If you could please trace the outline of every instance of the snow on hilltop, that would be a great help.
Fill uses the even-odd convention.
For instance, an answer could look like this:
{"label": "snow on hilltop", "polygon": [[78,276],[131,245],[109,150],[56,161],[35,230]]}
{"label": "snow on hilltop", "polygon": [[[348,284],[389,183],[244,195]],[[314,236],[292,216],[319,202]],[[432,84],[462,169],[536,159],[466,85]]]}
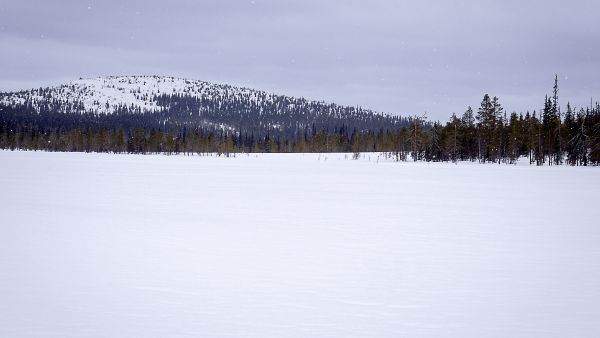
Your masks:
{"label": "snow on hilltop", "polygon": [[[342,127],[346,130],[378,130],[394,128],[407,124],[401,117],[383,114],[359,107],[351,107],[275,94],[257,90],[182,78],[155,76],[118,76],[76,80],[59,86],[6,93],[0,93],[0,107],[10,107],[13,111],[21,113],[61,113],[74,114],[89,113],[106,114],[117,113],[121,115],[143,113],[155,113],[152,118],[147,114],[146,123],[154,123],[156,127],[160,125],[202,127],[233,130],[237,129],[262,134],[275,130],[289,134],[304,133],[308,128],[338,130]],[[128,116],[130,122],[136,119]]]}
{"label": "snow on hilltop", "polygon": [[29,100],[34,106],[45,98],[52,98],[67,103],[73,104],[82,103],[85,110],[101,113],[111,113],[119,106],[135,107],[144,112],[153,111],[160,109],[154,99],[157,95],[168,94],[177,94],[201,98],[211,98],[217,96],[224,96],[245,97],[255,101],[268,99],[276,95],[255,90],[194,80],[173,77],[153,76],[111,76],[88,79],[79,79],[59,86],[8,93],[0,93],[0,103],[7,104],[22,104]]}

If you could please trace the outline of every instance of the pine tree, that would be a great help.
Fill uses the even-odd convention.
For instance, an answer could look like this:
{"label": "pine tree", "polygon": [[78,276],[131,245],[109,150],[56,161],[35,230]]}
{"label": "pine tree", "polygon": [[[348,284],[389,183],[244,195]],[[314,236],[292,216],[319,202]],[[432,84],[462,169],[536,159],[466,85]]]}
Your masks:
{"label": "pine tree", "polygon": [[502,112],[502,108],[499,103],[497,97],[491,99],[488,94],[485,94],[478,111],[476,119],[478,122],[478,143],[479,153],[478,157],[482,162],[490,161],[494,162],[499,155],[500,141],[500,135],[497,126],[499,117]]}
{"label": "pine tree", "polygon": [[411,126],[410,134],[411,150],[411,155],[414,161],[420,160],[422,157],[422,141],[423,137],[422,132],[422,125],[425,118],[426,114],[420,116],[414,115],[409,118]]}
{"label": "pine tree", "polygon": [[558,76],[559,75],[555,74],[555,78],[553,90],[553,95],[552,108],[553,114],[557,120],[557,126],[558,150],[556,157],[556,164],[562,164],[563,160],[563,151],[562,132],[561,128],[562,120],[561,114],[560,107],[558,103],[558,91],[559,93],[558,84]]}

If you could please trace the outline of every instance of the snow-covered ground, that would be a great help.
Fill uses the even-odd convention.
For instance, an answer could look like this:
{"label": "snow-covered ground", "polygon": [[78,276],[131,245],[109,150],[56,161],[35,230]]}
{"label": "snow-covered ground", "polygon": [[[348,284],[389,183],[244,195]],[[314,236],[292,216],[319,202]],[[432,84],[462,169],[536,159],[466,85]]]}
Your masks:
{"label": "snow-covered ground", "polygon": [[65,103],[63,107],[79,102],[83,104],[86,111],[110,114],[120,106],[124,106],[138,108],[143,112],[155,111],[160,109],[153,97],[165,94],[177,94],[200,98],[211,98],[230,94],[235,97],[247,97],[257,102],[262,99],[272,102],[275,94],[250,89],[181,78],[158,76],[111,76],[95,78],[74,80],[63,85],[47,88],[47,92],[43,92],[37,89],[8,93],[0,97],[0,103],[7,104],[23,104],[30,100],[35,108],[39,102],[48,96]]}
{"label": "snow-covered ground", "polygon": [[235,158],[15,152],[2,151],[0,157],[0,337],[495,337],[599,337],[600,329],[600,168],[510,166],[504,165],[401,163],[376,159],[377,154],[354,161],[344,155],[284,154],[241,156]]}

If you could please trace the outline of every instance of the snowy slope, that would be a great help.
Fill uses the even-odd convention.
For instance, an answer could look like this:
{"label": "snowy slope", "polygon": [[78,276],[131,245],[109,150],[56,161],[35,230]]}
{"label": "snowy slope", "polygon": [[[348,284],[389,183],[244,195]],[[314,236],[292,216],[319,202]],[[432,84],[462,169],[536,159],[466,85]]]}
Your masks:
{"label": "snowy slope", "polygon": [[229,95],[240,97],[244,96],[254,100],[267,100],[276,95],[261,91],[218,84],[195,80],[190,80],[181,78],[157,76],[114,76],[89,79],[81,79],[69,82],[63,85],[49,88],[46,93],[39,89],[7,93],[0,98],[0,102],[7,104],[23,103],[27,100],[31,101],[34,106],[46,95],[63,102],[75,103],[82,102],[86,110],[101,113],[111,113],[119,106],[135,107],[145,111],[154,111],[159,109],[154,100],[155,95],[166,94],[180,94],[199,98]]}
{"label": "snowy slope", "polygon": [[267,154],[226,158],[189,156],[151,156],[1,151],[0,168],[0,337],[279,337],[558,337],[600,337],[600,236],[598,198],[600,191],[600,171],[595,168],[387,162],[370,154],[355,162],[344,155]]}
{"label": "snowy slope", "polygon": [[[106,114],[117,113],[124,118],[115,123],[118,118],[108,118],[115,128],[121,127],[128,128],[132,125],[138,125],[142,119],[146,126],[151,125],[156,128],[167,125],[178,128],[185,124],[191,128],[201,127],[209,131],[221,129],[231,130],[242,129],[247,133],[266,135],[269,131],[276,130],[283,133],[305,132],[308,127],[335,129],[343,126],[348,129],[367,130],[393,129],[406,125],[407,121],[398,116],[383,114],[359,107],[344,106],[318,101],[313,101],[251,89],[172,77],[150,76],[121,76],[90,79],[81,79],[59,86],[6,93],[0,93],[0,110],[25,114],[36,112],[41,113],[42,120],[49,115],[60,113],[69,113],[68,119],[76,126],[82,113]],[[155,112],[139,119],[138,113],[151,113]]]}

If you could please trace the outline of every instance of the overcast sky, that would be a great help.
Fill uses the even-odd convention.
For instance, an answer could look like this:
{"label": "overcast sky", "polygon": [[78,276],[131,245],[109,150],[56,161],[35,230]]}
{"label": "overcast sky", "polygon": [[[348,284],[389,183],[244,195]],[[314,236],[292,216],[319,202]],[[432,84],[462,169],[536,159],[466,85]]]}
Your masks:
{"label": "overcast sky", "polygon": [[590,98],[600,99],[600,0],[543,1],[484,1],[408,1],[246,0],[238,1],[216,0],[187,1],[107,0],[0,0],[0,92],[56,84],[82,77],[113,75],[168,75],[243,86],[307,98],[361,106],[388,113],[409,114],[427,112],[430,118],[446,120],[452,112],[462,114],[468,105],[478,106],[484,93],[495,95],[509,112],[540,109],[545,94],[550,93],[555,73],[559,75],[562,105],[568,100],[578,107],[589,104]]}

